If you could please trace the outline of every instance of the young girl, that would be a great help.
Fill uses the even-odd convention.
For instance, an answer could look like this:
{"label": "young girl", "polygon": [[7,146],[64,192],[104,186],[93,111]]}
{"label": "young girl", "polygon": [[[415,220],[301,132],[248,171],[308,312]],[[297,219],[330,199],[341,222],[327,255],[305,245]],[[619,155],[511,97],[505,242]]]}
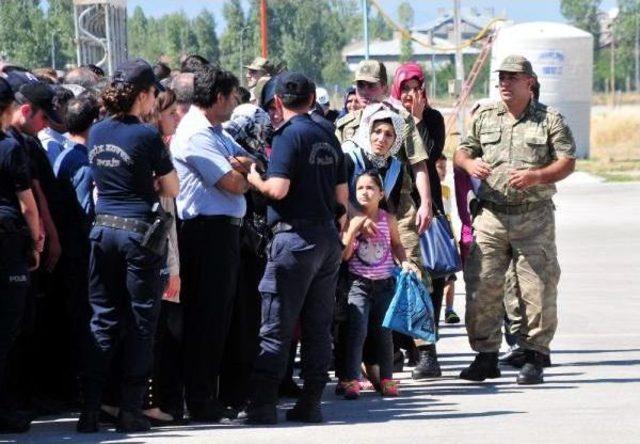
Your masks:
{"label": "young girl", "polygon": [[[369,337],[373,339],[380,369],[380,391],[383,396],[398,396],[397,381],[392,380],[393,362],[393,347],[392,332],[381,325],[395,290],[395,280],[393,276],[394,258],[406,269],[416,270],[406,259],[405,251],[401,243],[396,219],[384,209],[384,195],[383,182],[376,170],[367,170],[358,176],[356,183],[356,197],[363,213],[352,218],[342,240],[346,246],[343,255],[343,260],[348,261],[349,271],[347,346],[344,387],[346,399],[358,399],[360,390],[359,378],[363,346],[369,327]],[[363,227],[367,220],[373,221],[377,228],[373,236],[364,236]],[[384,131],[395,135],[391,124],[381,121],[377,126],[384,126]]]}

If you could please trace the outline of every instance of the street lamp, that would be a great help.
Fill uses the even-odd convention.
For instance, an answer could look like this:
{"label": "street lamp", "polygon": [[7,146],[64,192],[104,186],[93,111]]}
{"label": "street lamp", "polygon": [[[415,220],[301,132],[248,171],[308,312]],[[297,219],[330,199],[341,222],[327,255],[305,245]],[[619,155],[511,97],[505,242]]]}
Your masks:
{"label": "street lamp", "polygon": [[243,27],[240,31],[240,61],[239,65],[240,79],[240,84],[244,86],[245,79],[244,81],[243,69],[244,65],[243,64],[244,40],[244,35],[245,31],[249,29],[249,25]]}

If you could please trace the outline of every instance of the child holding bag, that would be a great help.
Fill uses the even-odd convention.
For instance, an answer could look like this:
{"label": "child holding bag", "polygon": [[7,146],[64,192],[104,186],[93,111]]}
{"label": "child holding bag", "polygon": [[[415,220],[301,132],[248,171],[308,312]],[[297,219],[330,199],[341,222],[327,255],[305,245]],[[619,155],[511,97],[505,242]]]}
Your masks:
{"label": "child holding bag", "polygon": [[[382,321],[393,297],[395,288],[395,279],[392,272],[395,267],[394,257],[406,269],[415,270],[415,266],[408,262],[401,242],[396,219],[385,210],[383,181],[376,170],[366,170],[357,177],[355,186],[357,202],[361,207],[362,213],[352,218],[342,240],[346,246],[342,258],[349,263],[349,275],[347,345],[345,379],[342,383],[346,399],[358,399],[360,392],[359,380],[363,345],[368,332],[370,337],[374,340],[381,380],[379,390],[382,396],[398,396],[398,382],[392,379],[393,363],[393,343],[391,330],[382,327]],[[391,140],[395,139],[395,132],[392,123],[381,120],[373,125],[371,136],[372,141],[378,131],[384,137],[392,136]],[[376,227],[374,236],[364,236],[363,228],[367,220],[372,221]]]}

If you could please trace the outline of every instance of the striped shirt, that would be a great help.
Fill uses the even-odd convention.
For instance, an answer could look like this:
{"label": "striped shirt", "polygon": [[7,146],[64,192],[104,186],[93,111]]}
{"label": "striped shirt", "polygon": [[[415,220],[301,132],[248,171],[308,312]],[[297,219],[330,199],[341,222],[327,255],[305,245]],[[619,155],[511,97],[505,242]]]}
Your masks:
{"label": "striped shirt", "polygon": [[354,241],[354,253],[349,262],[349,271],[354,274],[361,277],[372,280],[377,280],[386,279],[392,276],[392,271],[395,265],[391,248],[391,244],[388,223],[388,214],[383,210],[379,210],[377,223],[378,229],[376,236],[369,238],[361,234]]}

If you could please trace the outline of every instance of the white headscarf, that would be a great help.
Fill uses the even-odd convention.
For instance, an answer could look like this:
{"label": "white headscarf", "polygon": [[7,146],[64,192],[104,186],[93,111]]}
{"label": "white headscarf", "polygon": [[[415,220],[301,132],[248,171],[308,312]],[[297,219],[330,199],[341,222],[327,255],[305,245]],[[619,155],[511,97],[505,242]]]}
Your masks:
{"label": "white headscarf", "polygon": [[[386,108],[383,104],[378,103],[369,105],[363,110],[359,127],[352,140],[358,147],[362,148],[369,160],[378,168],[386,166],[388,158],[397,154],[401,147],[403,142],[403,130],[405,123],[404,119],[397,113]],[[374,153],[371,147],[371,133],[375,122],[382,120],[390,120],[394,128],[396,135],[394,142],[386,154],[382,155]]]}

